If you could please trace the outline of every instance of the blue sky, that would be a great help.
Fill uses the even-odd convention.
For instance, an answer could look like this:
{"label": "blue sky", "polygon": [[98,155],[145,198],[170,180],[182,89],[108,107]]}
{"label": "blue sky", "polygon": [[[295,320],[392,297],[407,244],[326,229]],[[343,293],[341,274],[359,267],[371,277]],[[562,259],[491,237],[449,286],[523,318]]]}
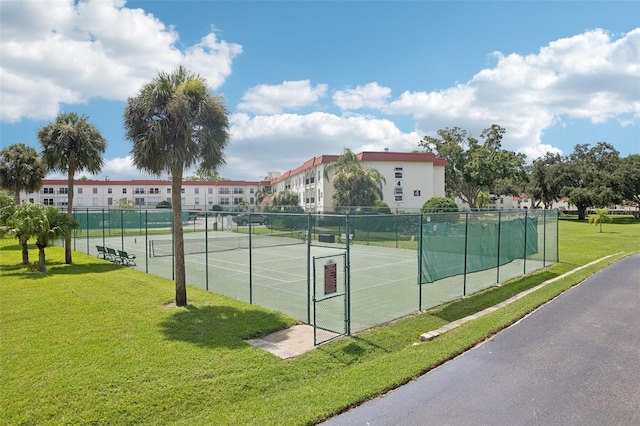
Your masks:
{"label": "blue sky", "polygon": [[231,140],[220,175],[230,179],[257,180],[271,171],[285,172],[316,155],[341,153],[343,149],[407,151],[417,150],[420,139],[446,127],[460,126],[478,137],[482,129],[495,123],[507,128],[503,148],[526,153],[530,161],[548,151],[570,153],[576,143],[610,142],[624,155],[640,152],[640,2],[554,1],[416,1],[406,2],[328,1],[324,2],[172,1],[71,0],[23,1],[0,0],[0,138],[3,147],[21,141],[39,148],[36,132],[60,111],[84,113],[109,141],[103,171],[92,178],[129,179],[149,177],[130,165],[131,144],[123,137],[122,116],[127,100],[161,71],[171,71],[181,64],[206,78],[213,94],[222,95],[230,114]]}

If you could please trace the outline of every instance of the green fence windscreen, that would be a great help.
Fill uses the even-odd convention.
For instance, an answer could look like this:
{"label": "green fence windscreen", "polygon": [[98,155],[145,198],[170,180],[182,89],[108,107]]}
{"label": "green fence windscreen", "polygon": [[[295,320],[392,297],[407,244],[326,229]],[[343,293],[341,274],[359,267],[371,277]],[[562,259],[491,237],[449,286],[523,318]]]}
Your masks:
{"label": "green fence windscreen", "polygon": [[517,218],[505,221],[500,220],[489,222],[478,221],[474,216],[468,216],[464,222],[458,223],[452,223],[436,221],[423,224],[421,243],[421,283],[430,283],[444,278],[486,270],[510,263],[516,259],[522,259],[538,252],[538,243],[537,218]]}

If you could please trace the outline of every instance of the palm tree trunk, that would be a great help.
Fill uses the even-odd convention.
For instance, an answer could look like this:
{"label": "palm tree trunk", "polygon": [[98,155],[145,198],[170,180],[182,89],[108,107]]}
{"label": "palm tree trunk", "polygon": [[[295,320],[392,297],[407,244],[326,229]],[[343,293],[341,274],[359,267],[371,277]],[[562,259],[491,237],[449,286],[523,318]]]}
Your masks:
{"label": "palm tree trunk", "polygon": [[174,167],[172,171],[172,197],[173,219],[174,245],[175,284],[176,286],[176,297],[175,301],[177,306],[187,306],[186,279],[184,253],[184,243],[182,218],[181,192],[183,167]]}
{"label": "palm tree trunk", "polygon": [[14,203],[16,207],[20,205],[20,189],[16,189],[16,190],[14,193]]}
{"label": "palm tree trunk", "polygon": [[[75,171],[70,166],[68,174],[68,199],[67,214],[70,219],[73,217],[73,203],[74,179]],[[65,264],[72,264],[71,236],[70,232],[65,238]]]}
{"label": "palm tree trunk", "polygon": [[44,246],[42,246],[38,245],[39,258],[38,267],[38,271],[41,272],[46,272],[46,267],[45,250]]}
{"label": "palm tree trunk", "polygon": [[29,265],[29,255],[27,241],[21,241],[22,251],[22,264],[25,265]]}

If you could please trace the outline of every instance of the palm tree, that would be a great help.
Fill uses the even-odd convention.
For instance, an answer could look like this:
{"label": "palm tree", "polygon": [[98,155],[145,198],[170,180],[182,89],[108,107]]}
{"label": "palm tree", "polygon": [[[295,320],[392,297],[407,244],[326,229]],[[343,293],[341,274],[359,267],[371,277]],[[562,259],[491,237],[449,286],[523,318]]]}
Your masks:
{"label": "palm tree", "polygon": [[295,206],[299,205],[299,195],[287,189],[284,190],[276,193],[271,201],[271,205],[275,207],[286,207]]}
{"label": "palm tree", "polygon": [[271,195],[271,193],[268,186],[260,186],[258,190],[256,192],[255,198],[255,202],[256,206],[261,206],[263,201],[269,195]]}
{"label": "palm tree", "polygon": [[602,222],[611,222],[611,218],[608,214],[608,208],[600,208],[595,210],[595,214],[588,216],[588,222],[599,226],[599,232],[602,233]]}
{"label": "palm tree", "polygon": [[79,228],[79,224],[73,218],[54,207],[49,206],[44,208],[44,213],[46,221],[41,222],[47,225],[36,229],[35,236],[39,254],[38,269],[39,272],[46,272],[46,266],[45,249],[49,244],[51,240],[62,238],[66,238],[73,234],[73,230]]}
{"label": "palm tree", "polygon": [[198,167],[205,172],[214,171],[224,164],[223,151],[229,142],[227,111],[220,98],[209,94],[205,79],[180,67],[172,73],[160,72],[158,76],[142,88],[137,96],[129,99],[124,114],[124,125],[127,137],[133,144],[132,152],[134,165],[139,169],[155,175],[160,175],[165,172],[171,174],[172,186],[172,199],[174,238],[174,252],[176,291],[176,306],[183,306],[187,305],[185,274],[183,229],[182,220],[181,187],[185,168]]}
{"label": "palm tree", "polygon": [[[102,156],[106,148],[106,141],[95,126],[88,123],[86,116],[81,116],[76,113],[60,113],[54,122],[49,123],[38,131],[38,138],[43,148],[42,157],[45,164],[50,171],[58,171],[67,174],[67,188],[68,196],[67,215],[72,219],[74,191],[74,181],[76,173],[86,171],[92,174],[96,174],[102,169],[103,163]],[[72,264],[71,245],[71,235],[65,237],[65,263]]]}
{"label": "palm tree", "polygon": [[476,199],[476,206],[478,209],[482,209],[488,206],[491,200],[490,194],[488,192],[484,191],[480,191],[477,196]]}
{"label": "palm tree", "polygon": [[39,190],[42,185],[42,181],[46,174],[46,168],[35,149],[23,143],[19,143],[8,146],[0,151],[0,187],[11,192],[16,206],[20,204],[20,193],[23,189],[28,193]]}
{"label": "palm tree", "polygon": [[31,236],[28,232],[22,232],[16,229],[16,212],[18,209],[19,205],[16,205],[12,197],[3,193],[0,193],[0,236],[4,237],[7,234],[11,234],[17,237],[22,250],[22,265],[29,265],[28,241]]}
{"label": "palm tree", "polygon": [[333,201],[334,206],[353,207],[369,207],[374,206],[375,200],[382,200],[383,196],[382,187],[385,179],[376,169],[364,167],[355,154],[350,149],[345,149],[343,153],[336,162],[328,165],[325,169],[325,177],[328,178],[332,175],[331,180],[334,188]]}
{"label": "palm tree", "polygon": [[6,221],[10,233],[16,236],[22,248],[22,265],[29,265],[28,245],[27,247],[28,240],[35,236],[38,232],[38,230],[48,225],[44,211],[44,207],[42,204],[24,203],[12,209],[11,215]]}

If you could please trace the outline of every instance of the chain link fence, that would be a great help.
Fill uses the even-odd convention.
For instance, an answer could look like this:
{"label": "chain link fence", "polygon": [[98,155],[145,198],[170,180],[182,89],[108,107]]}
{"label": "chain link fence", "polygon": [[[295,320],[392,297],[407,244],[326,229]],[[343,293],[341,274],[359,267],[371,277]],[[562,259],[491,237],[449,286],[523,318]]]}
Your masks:
{"label": "chain link fence", "polygon": [[[369,328],[473,293],[558,262],[558,213],[550,210],[517,210],[513,211],[454,212],[429,214],[409,213],[383,214],[370,212],[334,213],[238,213],[186,211],[182,213],[187,284],[282,312],[318,327],[323,340]],[[172,211],[167,209],[142,210],[122,209],[75,209],[74,215],[81,227],[74,235],[73,244],[75,250],[173,280],[175,268]],[[326,276],[334,273],[330,261],[338,263],[335,292]],[[116,254],[105,255],[106,249],[112,249]]]}

